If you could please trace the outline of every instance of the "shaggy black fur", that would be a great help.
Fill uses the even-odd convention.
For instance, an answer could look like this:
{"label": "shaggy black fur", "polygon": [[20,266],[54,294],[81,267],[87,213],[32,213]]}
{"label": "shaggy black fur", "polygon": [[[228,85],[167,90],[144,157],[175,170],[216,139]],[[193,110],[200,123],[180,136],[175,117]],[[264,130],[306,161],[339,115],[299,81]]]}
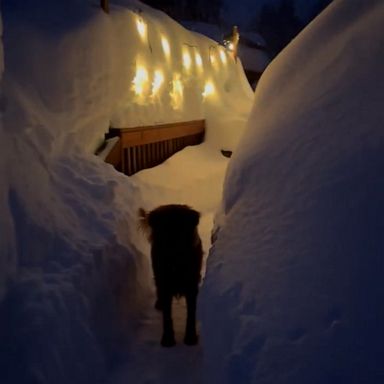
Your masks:
{"label": "shaggy black fur", "polygon": [[172,301],[173,297],[185,296],[187,305],[187,317],[184,341],[186,345],[195,345],[198,341],[196,329],[196,303],[200,279],[203,252],[200,238],[197,229],[200,213],[185,205],[163,205],[148,213],[141,209],[139,211],[140,220],[142,228],[147,229],[149,234],[149,240],[151,244],[151,256],[157,294],[156,308],[163,311],[163,333],[161,341],[161,345],[169,347],[175,344],[172,316]]}

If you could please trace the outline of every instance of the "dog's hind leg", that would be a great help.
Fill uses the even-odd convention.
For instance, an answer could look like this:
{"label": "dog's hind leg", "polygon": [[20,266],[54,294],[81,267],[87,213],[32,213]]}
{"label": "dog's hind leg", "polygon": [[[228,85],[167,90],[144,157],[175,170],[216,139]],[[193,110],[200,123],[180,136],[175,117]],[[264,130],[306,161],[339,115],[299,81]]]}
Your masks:
{"label": "dog's hind leg", "polygon": [[163,305],[162,298],[164,295],[162,292],[161,286],[160,284],[156,284],[156,297],[155,304],[154,306],[156,310],[161,311],[163,310]]}
{"label": "dog's hind leg", "polygon": [[196,310],[197,292],[195,292],[186,294],[187,312],[187,317],[185,334],[184,341],[185,345],[196,345],[198,342],[198,336],[196,330]]}
{"label": "dog's hind leg", "polygon": [[172,313],[172,295],[163,295],[160,299],[162,304],[163,318],[163,333],[161,341],[161,345],[165,347],[171,347],[176,344],[175,339],[173,326]]}

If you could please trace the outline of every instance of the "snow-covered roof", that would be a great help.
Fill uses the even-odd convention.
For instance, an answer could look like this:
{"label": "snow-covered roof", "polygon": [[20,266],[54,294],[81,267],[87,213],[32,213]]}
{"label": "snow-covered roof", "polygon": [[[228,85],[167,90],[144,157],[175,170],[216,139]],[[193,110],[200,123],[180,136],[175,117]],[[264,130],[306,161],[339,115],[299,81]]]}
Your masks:
{"label": "snow-covered roof", "polygon": [[266,43],[264,38],[259,34],[255,32],[246,31],[242,31],[241,34],[241,42],[245,45],[246,45],[257,48],[264,48],[266,47]]}

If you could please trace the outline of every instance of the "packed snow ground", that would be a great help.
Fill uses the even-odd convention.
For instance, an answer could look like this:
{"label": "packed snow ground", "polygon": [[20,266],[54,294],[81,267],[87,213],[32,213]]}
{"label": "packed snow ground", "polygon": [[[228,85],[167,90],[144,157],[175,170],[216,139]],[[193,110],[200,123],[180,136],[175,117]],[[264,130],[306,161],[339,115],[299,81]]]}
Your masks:
{"label": "packed snow ground", "polygon": [[[119,369],[113,372],[107,383],[110,384],[142,383],[149,384],[197,384],[201,383],[202,377],[203,356],[201,344],[193,347],[186,346],[181,342],[176,347],[165,350],[159,344],[159,336],[162,331],[162,316],[154,309],[150,309],[143,317],[141,321],[141,325],[130,348],[123,357],[123,361]],[[176,337],[180,342],[183,338],[184,334],[185,315],[184,314],[186,309],[184,301],[174,302],[173,309],[173,317]]]}

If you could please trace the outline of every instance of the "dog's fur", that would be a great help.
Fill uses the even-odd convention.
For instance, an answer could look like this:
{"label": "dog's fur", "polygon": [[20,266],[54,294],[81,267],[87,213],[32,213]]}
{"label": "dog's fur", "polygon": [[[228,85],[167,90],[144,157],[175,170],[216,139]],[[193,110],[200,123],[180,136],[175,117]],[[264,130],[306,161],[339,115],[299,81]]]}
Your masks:
{"label": "dog's fur", "polygon": [[175,344],[172,316],[172,300],[174,296],[185,296],[187,305],[187,317],[184,341],[186,345],[195,345],[198,341],[196,330],[196,303],[200,278],[203,252],[200,238],[197,229],[200,213],[185,205],[163,205],[147,213],[143,209],[139,209],[140,226],[147,231],[151,245],[151,256],[157,294],[157,299],[155,307],[163,312],[163,333],[161,341],[161,345],[169,347]]}

